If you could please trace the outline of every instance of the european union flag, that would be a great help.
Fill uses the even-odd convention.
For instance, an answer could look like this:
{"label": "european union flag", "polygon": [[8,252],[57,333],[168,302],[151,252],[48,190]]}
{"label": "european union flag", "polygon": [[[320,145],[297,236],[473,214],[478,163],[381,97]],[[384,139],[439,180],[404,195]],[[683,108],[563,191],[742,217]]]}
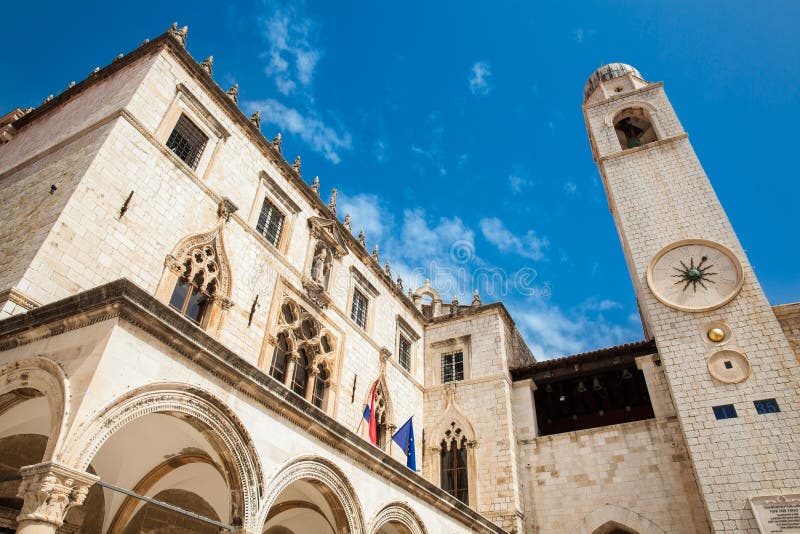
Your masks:
{"label": "european union flag", "polygon": [[370,407],[368,403],[365,407],[363,414],[363,417],[368,423],[370,419]]}
{"label": "european union flag", "polygon": [[398,444],[404,452],[407,458],[407,465],[412,471],[416,471],[415,449],[412,417],[404,424],[398,430],[392,437],[393,441]]}

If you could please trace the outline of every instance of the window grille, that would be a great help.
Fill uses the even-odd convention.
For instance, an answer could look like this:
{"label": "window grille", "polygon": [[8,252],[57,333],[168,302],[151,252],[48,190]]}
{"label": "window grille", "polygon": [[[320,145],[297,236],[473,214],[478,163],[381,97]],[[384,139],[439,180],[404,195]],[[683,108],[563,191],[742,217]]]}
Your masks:
{"label": "window grille", "polygon": [[442,355],[442,382],[445,383],[455,381],[460,381],[464,379],[463,358],[463,352],[456,352],[454,353]]}
{"label": "window grille", "polygon": [[265,197],[258,220],[256,230],[263,236],[273,245],[277,247],[280,240],[281,231],[284,224],[285,216]]}
{"label": "window grille", "polygon": [[207,136],[190,120],[185,115],[181,115],[167,141],[166,146],[182,160],[195,170],[203,150],[208,140]]}
{"label": "window grille", "polygon": [[366,329],[367,322],[368,300],[358,289],[354,289],[351,314],[351,318],[361,329]]}
{"label": "window grille", "polygon": [[400,334],[399,345],[399,363],[405,370],[410,371],[411,357],[411,342],[404,336]]}

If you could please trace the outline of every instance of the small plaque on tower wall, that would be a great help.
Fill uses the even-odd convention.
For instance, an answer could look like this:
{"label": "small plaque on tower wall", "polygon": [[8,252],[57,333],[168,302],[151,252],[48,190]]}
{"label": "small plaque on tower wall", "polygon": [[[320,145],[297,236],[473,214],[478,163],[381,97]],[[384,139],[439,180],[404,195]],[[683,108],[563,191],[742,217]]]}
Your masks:
{"label": "small plaque on tower wall", "polygon": [[749,501],[761,533],[765,534],[792,533],[800,534],[800,494],[786,494],[782,495],[751,497]]}

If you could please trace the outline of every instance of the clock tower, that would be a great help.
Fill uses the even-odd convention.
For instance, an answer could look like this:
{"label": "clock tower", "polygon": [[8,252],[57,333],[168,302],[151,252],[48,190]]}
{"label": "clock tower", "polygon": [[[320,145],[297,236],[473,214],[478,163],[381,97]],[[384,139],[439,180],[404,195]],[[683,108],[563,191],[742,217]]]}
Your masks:
{"label": "clock tower", "polygon": [[800,367],[726,215],[666,95],[663,84],[647,82],[632,66],[618,63],[603,66],[593,73],[585,85],[583,109],[594,158],[600,171],[634,285],[646,331],[655,339],[712,529],[716,532],[759,532],[756,516],[763,522],[763,496],[780,500],[784,495],[800,493]]}

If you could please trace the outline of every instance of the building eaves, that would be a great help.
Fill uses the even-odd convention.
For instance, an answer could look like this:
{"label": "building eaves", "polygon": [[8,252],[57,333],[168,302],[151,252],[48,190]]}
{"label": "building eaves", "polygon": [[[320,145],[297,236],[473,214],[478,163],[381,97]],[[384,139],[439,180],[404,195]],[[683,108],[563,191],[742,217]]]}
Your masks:
{"label": "building eaves", "polygon": [[584,365],[588,363],[608,361],[610,363],[616,358],[632,358],[657,353],[656,342],[650,339],[637,342],[619,345],[549,360],[539,361],[534,364],[511,369],[512,380],[516,381],[532,378],[537,374],[562,368],[573,367],[577,365]]}

